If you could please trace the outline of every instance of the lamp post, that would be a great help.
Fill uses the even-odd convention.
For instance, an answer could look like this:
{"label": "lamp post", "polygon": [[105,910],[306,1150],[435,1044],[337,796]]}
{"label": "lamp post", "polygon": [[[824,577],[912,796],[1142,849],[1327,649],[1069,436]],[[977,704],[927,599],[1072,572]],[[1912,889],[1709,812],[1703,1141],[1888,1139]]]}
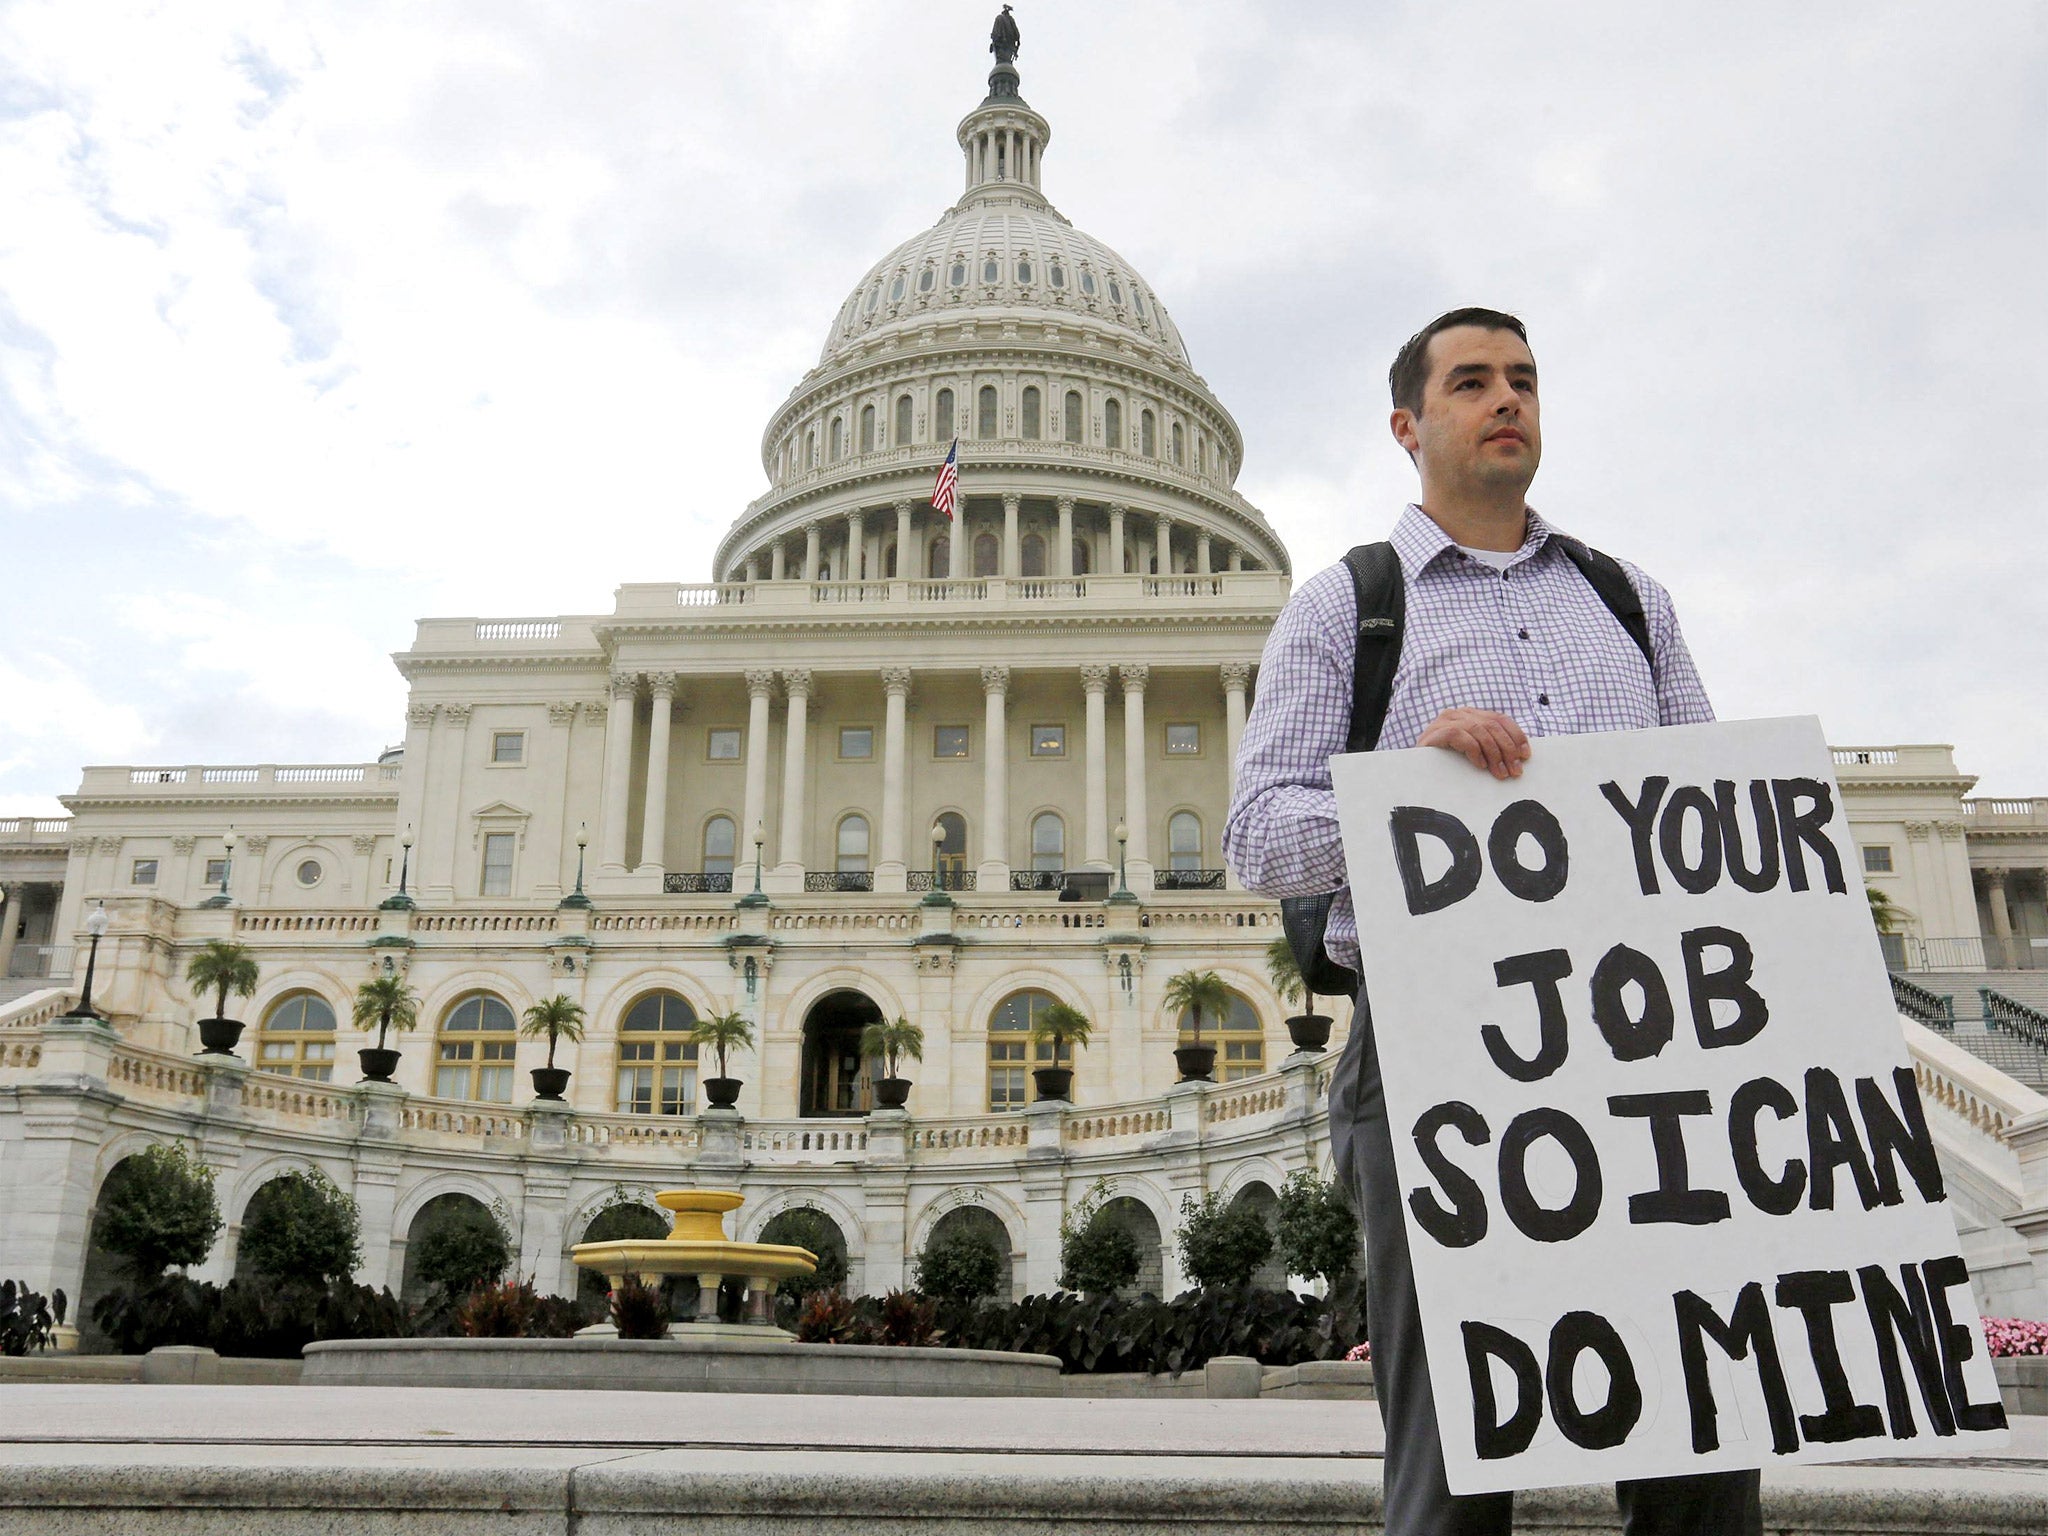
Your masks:
{"label": "lamp post", "polygon": [[1119,848],[1118,867],[1118,890],[1108,899],[1116,904],[1136,904],[1137,898],[1128,888],[1126,876],[1126,850],[1128,838],[1128,826],[1120,821],[1113,830]]}
{"label": "lamp post", "polygon": [[87,1018],[104,1022],[103,1016],[92,1006],[92,992],[95,975],[97,951],[101,939],[107,929],[109,921],[102,902],[96,902],[94,909],[86,918],[85,925],[90,941],[88,964],[78,1005],[64,1016],[72,1018]]}
{"label": "lamp post", "polygon": [[762,890],[761,877],[762,853],[765,842],[765,825],[758,819],[753,830],[753,844],[755,851],[753,875],[753,887],[750,893],[739,900],[738,907],[757,908],[769,905],[768,899]]}
{"label": "lamp post", "polygon": [[589,909],[592,904],[583,889],[585,854],[588,842],[587,823],[579,823],[579,830],[576,842],[578,849],[578,864],[574,890],[559,903],[562,908]]}
{"label": "lamp post", "polygon": [[945,892],[941,866],[942,850],[946,835],[945,827],[936,821],[931,828],[932,852],[932,871],[931,888],[921,904],[928,906],[941,907],[953,905],[951,899]]}
{"label": "lamp post", "polygon": [[413,845],[413,829],[409,824],[401,841],[402,850],[401,876],[399,890],[380,904],[380,910],[412,910],[417,905],[407,893],[410,849]]}
{"label": "lamp post", "polygon": [[201,903],[202,908],[217,909],[232,905],[229,890],[233,853],[236,841],[234,828],[231,823],[224,839],[223,865],[219,891]]}

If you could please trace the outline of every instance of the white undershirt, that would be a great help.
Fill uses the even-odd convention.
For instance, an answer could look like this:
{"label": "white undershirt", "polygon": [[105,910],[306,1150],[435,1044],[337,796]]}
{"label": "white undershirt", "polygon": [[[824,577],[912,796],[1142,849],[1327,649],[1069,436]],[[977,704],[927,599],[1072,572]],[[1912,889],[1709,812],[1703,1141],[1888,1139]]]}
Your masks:
{"label": "white undershirt", "polygon": [[1457,546],[1469,557],[1484,563],[1498,570],[1505,570],[1508,566],[1520,553],[1519,549],[1511,551],[1498,551],[1475,548],[1470,546]]}

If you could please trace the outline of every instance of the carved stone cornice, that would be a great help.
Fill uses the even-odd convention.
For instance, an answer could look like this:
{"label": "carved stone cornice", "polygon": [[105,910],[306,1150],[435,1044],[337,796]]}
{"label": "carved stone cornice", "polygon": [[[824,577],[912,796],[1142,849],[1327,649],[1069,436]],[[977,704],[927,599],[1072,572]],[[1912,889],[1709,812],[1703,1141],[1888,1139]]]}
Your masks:
{"label": "carved stone cornice", "polygon": [[1117,669],[1122,690],[1126,695],[1144,695],[1149,679],[1149,664],[1120,664]]}
{"label": "carved stone cornice", "polygon": [[885,694],[893,696],[907,697],[911,689],[912,671],[906,667],[887,667],[880,670]]}
{"label": "carved stone cornice", "polygon": [[1011,670],[1008,666],[998,665],[987,665],[980,669],[981,681],[986,695],[1006,694],[1009,689],[1011,680]]}

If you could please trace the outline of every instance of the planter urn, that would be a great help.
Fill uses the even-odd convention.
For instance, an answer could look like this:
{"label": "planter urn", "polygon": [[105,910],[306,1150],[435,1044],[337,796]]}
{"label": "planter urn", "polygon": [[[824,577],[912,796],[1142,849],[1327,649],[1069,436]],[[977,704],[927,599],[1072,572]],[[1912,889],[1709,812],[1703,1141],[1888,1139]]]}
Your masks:
{"label": "planter urn", "polygon": [[1037,1096],[1040,1101],[1071,1101],[1072,1068],[1054,1066],[1033,1068],[1033,1078]]}
{"label": "planter urn", "polygon": [[1213,1081],[1212,1073],[1216,1054],[1216,1046],[1203,1044],[1179,1046],[1174,1049],[1174,1057],[1181,1073],[1181,1081]]}
{"label": "planter urn", "polygon": [[872,1080],[877,1107],[882,1109],[899,1110],[904,1109],[913,1081],[902,1077],[882,1077]]}
{"label": "planter urn", "polygon": [[372,1047],[358,1050],[359,1062],[366,1082],[390,1083],[400,1060],[400,1053],[393,1049],[380,1049]]}
{"label": "planter urn", "polygon": [[708,1106],[712,1108],[723,1109],[733,1108],[736,1104],[743,1080],[727,1077],[711,1077],[701,1080]]}
{"label": "planter urn", "polygon": [[199,1019],[198,1025],[200,1038],[203,1049],[200,1054],[231,1056],[245,1027],[244,1021],[219,1017]]}
{"label": "planter urn", "polygon": [[1285,1021],[1291,1042],[1299,1052],[1320,1052],[1326,1048],[1333,1028],[1333,1019],[1329,1016],[1310,1013],[1290,1017]]}
{"label": "planter urn", "polygon": [[530,1074],[537,1099],[552,1102],[561,1102],[564,1098],[564,1091],[571,1077],[569,1069],[544,1067],[531,1068]]}

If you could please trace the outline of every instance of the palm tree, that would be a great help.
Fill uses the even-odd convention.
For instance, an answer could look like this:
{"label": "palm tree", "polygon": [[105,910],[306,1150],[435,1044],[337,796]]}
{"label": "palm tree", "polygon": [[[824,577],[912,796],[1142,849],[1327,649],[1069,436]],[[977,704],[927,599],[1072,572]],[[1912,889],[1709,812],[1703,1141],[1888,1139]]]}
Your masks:
{"label": "palm tree", "polygon": [[216,996],[215,1018],[225,1018],[225,1005],[230,992],[242,997],[253,996],[259,977],[259,965],[247,947],[237,942],[216,940],[207,942],[188,964],[185,978],[196,994],[212,991]]}
{"label": "palm tree", "polygon": [[1888,893],[1875,887],[1865,886],[1871,918],[1879,934],[1890,934],[1898,932],[1910,915],[1894,901]]}
{"label": "palm tree", "polygon": [[1032,1025],[1029,1037],[1034,1044],[1049,1042],[1054,1046],[1054,1063],[1059,1065],[1061,1053],[1066,1047],[1085,1048],[1092,1034],[1092,1022],[1078,1010],[1064,1003],[1053,1002],[1040,1011]]}
{"label": "palm tree", "polygon": [[921,1062],[924,1040],[924,1030],[901,1015],[896,1020],[889,1022],[877,1021],[866,1026],[861,1036],[860,1049],[862,1055],[869,1058],[880,1057],[885,1060],[886,1074],[891,1079],[898,1077],[899,1057]]}
{"label": "palm tree", "polygon": [[545,1037],[548,1042],[547,1070],[553,1070],[557,1041],[564,1038],[575,1044],[582,1040],[585,1014],[582,1007],[566,995],[558,993],[531,1006],[524,1013],[520,1033],[525,1038]]}
{"label": "palm tree", "polygon": [[690,1041],[701,1048],[709,1047],[716,1053],[719,1079],[728,1078],[727,1063],[728,1051],[734,1049],[751,1049],[754,1044],[753,1027],[738,1011],[702,1018],[690,1031]]}
{"label": "palm tree", "polygon": [[1314,1013],[1314,994],[1307,988],[1291,944],[1284,935],[1273,939],[1265,953],[1269,977],[1276,994],[1286,1006],[1293,1007],[1306,997],[1308,1013]]}
{"label": "palm tree", "polygon": [[1192,1017],[1193,1045],[1202,1045],[1201,1031],[1205,1013],[1221,1021],[1228,1013],[1231,1003],[1231,992],[1215,971],[1187,971],[1170,978],[1165,988],[1163,1000],[1169,1012],[1175,1015],[1187,1011]]}
{"label": "palm tree", "polygon": [[385,1049],[386,1032],[391,1029],[407,1032],[417,1026],[419,997],[399,976],[379,976],[357,988],[351,1019],[358,1027],[367,1028],[373,1020],[378,1024],[377,1050]]}

